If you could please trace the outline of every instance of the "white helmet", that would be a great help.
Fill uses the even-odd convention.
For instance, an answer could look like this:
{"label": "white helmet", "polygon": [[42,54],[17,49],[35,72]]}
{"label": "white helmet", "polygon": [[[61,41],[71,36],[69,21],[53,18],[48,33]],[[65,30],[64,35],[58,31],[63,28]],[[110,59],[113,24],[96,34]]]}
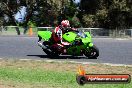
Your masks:
{"label": "white helmet", "polygon": [[70,25],[69,21],[67,20],[63,20],[61,23],[62,26],[65,27],[69,27]]}

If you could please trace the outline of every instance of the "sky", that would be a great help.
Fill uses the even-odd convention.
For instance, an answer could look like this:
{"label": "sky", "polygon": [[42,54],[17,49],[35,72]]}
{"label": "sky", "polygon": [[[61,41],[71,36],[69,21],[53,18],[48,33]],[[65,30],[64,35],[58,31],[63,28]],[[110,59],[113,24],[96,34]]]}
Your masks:
{"label": "sky", "polygon": [[[15,20],[18,22],[23,23],[25,21],[25,17],[27,14],[26,9],[27,11],[27,7],[23,6],[22,6],[18,12],[14,15]],[[74,3],[79,4],[81,0],[73,0]],[[21,0],[17,0],[18,4],[20,1]]]}
{"label": "sky", "polygon": [[23,6],[22,6],[18,12],[14,15],[16,21],[22,23],[25,21],[25,18],[27,14],[27,7]]}
{"label": "sky", "polygon": [[73,2],[77,4],[80,3],[81,0],[73,0]]}

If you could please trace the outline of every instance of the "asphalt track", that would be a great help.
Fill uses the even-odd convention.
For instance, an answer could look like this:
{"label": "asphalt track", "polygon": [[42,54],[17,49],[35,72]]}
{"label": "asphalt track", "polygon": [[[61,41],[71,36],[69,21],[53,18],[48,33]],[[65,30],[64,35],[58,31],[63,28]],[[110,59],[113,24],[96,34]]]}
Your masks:
{"label": "asphalt track", "polygon": [[77,57],[65,56],[61,56],[55,59],[56,58],[49,58],[42,50],[37,44],[37,37],[33,37],[15,36],[0,36],[0,58],[7,59],[38,59],[36,60],[42,59],[46,59],[51,60],[53,59],[61,61],[71,61],[84,62],[88,62],[105,63],[120,64],[124,64],[131,65],[132,63],[132,39],[121,39],[103,38],[94,38],[93,40],[94,44],[98,47],[100,51],[100,55],[98,59],[90,59],[83,57]]}

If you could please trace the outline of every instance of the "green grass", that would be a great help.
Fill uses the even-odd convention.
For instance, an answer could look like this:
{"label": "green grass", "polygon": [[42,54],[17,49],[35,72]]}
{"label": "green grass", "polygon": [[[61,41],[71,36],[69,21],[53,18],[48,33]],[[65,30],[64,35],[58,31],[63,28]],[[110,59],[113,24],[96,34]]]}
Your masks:
{"label": "green grass", "polygon": [[34,68],[36,69],[32,68],[24,68],[8,67],[1,67],[0,70],[0,79],[6,81],[4,82],[8,81],[12,81],[12,82],[25,84],[25,88],[26,88],[27,83],[28,84],[34,84],[34,86],[33,88],[37,88],[37,86],[35,86],[35,84],[38,85],[38,84],[41,85],[42,88],[46,88],[42,86],[45,86],[45,84],[47,88],[51,87],[52,88],[132,88],[132,83],[128,84],[88,84],[83,86],[79,86],[76,82],[76,73],[72,72],[63,71],[62,73],[62,71],[58,72],[59,71],[53,71],[44,69]]}

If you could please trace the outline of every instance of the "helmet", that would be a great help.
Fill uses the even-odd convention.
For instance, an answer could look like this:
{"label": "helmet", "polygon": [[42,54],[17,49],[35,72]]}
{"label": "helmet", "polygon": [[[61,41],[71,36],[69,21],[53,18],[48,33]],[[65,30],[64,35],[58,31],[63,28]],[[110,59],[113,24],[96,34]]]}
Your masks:
{"label": "helmet", "polygon": [[69,21],[67,20],[63,20],[61,23],[62,26],[65,27],[69,27],[70,25]]}

